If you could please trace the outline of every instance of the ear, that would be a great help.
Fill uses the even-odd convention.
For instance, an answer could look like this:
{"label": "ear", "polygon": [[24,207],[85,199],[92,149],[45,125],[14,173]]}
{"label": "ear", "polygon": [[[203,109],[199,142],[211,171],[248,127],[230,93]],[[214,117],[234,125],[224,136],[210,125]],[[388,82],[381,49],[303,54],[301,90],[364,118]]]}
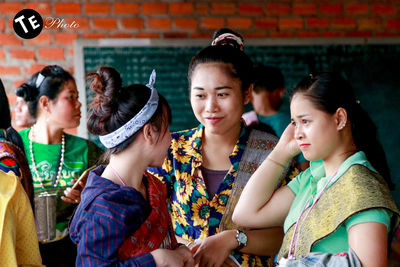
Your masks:
{"label": "ear", "polygon": [[278,90],[280,99],[282,99],[284,95],[285,91],[285,88],[278,88],[280,89],[276,89]]}
{"label": "ear", "polygon": [[156,135],[156,131],[154,131],[153,126],[148,123],[143,126],[142,133],[145,140],[147,142],[151,145],[155,143],[157,138]]}
{"label": "ear", "polygon": [[42,110],[48,112],[46,113],[50,112],[50,100],[46,95],[45,97],[44,95],[40,97],[39,101],[39,105],[41,109]]}
{"label": "ear", "polygon": [[341,107],[339,108],[338,108],[335,114],[335,117],[337,130],[341,130],[346,126],[347,122],[347,113],[345,109]]}
{"label": "ear", "polygon": [[252,94],[254,86],[252,83],[246,91],[244,91],[243,96],[243,104],[245,105],[249,103],[250,102],[252,98]]}

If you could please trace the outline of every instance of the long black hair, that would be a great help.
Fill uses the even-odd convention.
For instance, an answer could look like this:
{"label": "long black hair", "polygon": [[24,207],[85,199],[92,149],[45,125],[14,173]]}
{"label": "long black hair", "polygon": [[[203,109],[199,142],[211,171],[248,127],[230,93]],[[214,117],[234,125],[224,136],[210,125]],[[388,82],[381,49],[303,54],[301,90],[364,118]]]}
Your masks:
{"label": "long black hair", "polygon": [[301,93],[311,101],[317,109],[333,114],[341,107],[345,109],[351,124],[351,130],[356,147],[358,151],[362,151],[366,154],[367,158],[373,166],[385,179],[390,189],[395,189],[390,177],[390,173],[383,148],[378,139],[377,129],[374,123],[366,111],[362,108],[360,104],[356,99],[353,88],[348,81],[343,78],[339,73],[323,72],[315,75],[310,74],[301,80],[292,93],[291,100],[296,93]]}

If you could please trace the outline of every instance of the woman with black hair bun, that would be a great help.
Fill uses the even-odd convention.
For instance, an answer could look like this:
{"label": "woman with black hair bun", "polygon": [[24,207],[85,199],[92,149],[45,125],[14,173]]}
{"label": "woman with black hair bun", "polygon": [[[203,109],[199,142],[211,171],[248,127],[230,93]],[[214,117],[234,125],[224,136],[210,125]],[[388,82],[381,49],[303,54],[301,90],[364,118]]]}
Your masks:
{"label": "woman with black hair bun", "polygon": [[20,90],[27,97],[29,111],[36,120],[34,125],[19,132],[22,138],[33,180],[33,186],[35,194],[35,215],[42,256],[44,264],[48,266],[73,266],[76,254],[76,247],[68,237],[68,222],[76,206],[80,200],[80,194],[84,186],[84,180],[72,188],[76,181],[85,170],[95,164],[102,152],[95,144],[85,139],[65,133],[64,129],[75,128],[80,124],[80,112],[81,104],[78,100],[78,92],[74,79],[71,74],[59,66],[55,65],[49,65],[44,68],[28,82],[22,85]]}
{"label": "woman with black hair bun", "polygon": [[92,133],[98,135],[101,142],[107,148],[105,159],[108,165],[102,165],[91,171],[85,188],[82,194],[82,201],[75,213],[70,227],[72,240],[78,245],[78,255],[76,259],[76,266],[89,266],[93,263],[102,266],[128,266],[189,267],[194,266],[192,254],[187,247],[177,244],[171,225],[166,203],[166,190],[163,184],[145,170],[149,166],[161,166],[171,139],[168,127],[171,121],[171,111],[164,97],[158,93],[154,87],[156,71],[151,74],[148,85],[135,84],[123,87],[120,75],[114,68],[103,66],[95,73],[88,74],[92,79],[91,88],[96,95],[91,105],[91,111],[88,121],[88,130]]}
{"label": "woman with black hair bun", "polygon": [[29,80],[25,83],[18,87],[16,91],[17,99],[16,97],[15,116],[15,126],[21,129],[30,128],[34,124],[36,120],[30,110],[29,111],[28,102],[34,100],[35,96],[32,95],[34,91],[28,86],[35,81],[39,72],[38,73],[33,74]]}

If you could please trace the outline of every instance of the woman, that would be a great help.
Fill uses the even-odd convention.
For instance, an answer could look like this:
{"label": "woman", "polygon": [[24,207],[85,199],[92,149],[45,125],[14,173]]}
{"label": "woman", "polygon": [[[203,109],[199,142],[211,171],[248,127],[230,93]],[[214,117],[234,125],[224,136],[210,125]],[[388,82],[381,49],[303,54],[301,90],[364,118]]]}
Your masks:
{"label": "woman", "polygon": [[[35,122],[35,118],[31,112],[28,107],[28,102],[34,99],[35,96],[31,96],[31,91],[27,90],[25,90],[25,87],[19,87],[16,92],[17,98],[16,97],[15,119],[15,125],[20,129],[30,128]],[[26,82],[28,83],[32,83],[36,80],[38,73],[36,73]]]}
{"label": "woman", "polygon": [[[154,168],[150,170],[167,185],[172,220],[178,242],[187,244],[195,254],[195,261],[202,266],[235,266],[239,263],[243,266],[267,266],[267,259],[255,255],[273,255],[279,247],[282,236],[281,228],[262,230],[246,230],[232,224],[230,215],[241,191],[241,187],[257,166],[256,160],[270,151],[277,141],[276,137],[266,133],[259,133],[257,138],[250,139],[250,131],[241,120],[244,106],[249,101],[252,79],[252,62],[243,51],[243,41],[236,33],[224,29],[216,33],[213,46],[206,47],[196,54],[189,65],[188,76],[192,109],[200,125],[196,128],[172,134],[172,142],[162,168]],[[254,156],[252,160],[244,161],[245,155]]]}
{"label": "woman", "polygon": [[[51,227],[46,224],[48,219],[40,215],[43,211],[53,207],[37,205],[36,210],[37,227],[41,243],[40,247],[44,263],[48,266],[68,266],[73,265],[76,254],[76,247],[70,240],[68,236],[68,222],[73,210],[80,199],[80,193],[83,187],[83,182],[72,190],[71,187],[83,171],[94,164],[100,154],[100,150],[92,143],[84,139],[64,133],[64,129],[78,127],[80,120],[80,109],[81,105],[78,99],[78,93],[74,79],[69,73],[60,67],[55,65],[45,67],[37,76],[36,80],[30,84],[26,83],[21,86],[33,99],[27,103],[37,122],[30,128],[21,131],[20,134],[24,143],[25,150],[33,178],[33,184],[35,195],[35,201],[38,203],[48,197],[52,199],[56,193],[56,231],[46,231]],[[47,237],[41,236],[41,232],[48,233]],[[49,213],[50,219],[53,213]]]}
{"label": "woman", "polygon": [[92,133],[100,136],[100,140],[107,149],[106,156],[108,163],[91,171],[85,189],[82,194],[82,201],[77,210],[71,224],[71,236],[74,242],[78,244],[78,254],[75,266],[90,266],[92,262],[102,266],[193,266],[193,258],[191,252],[184,246],[178,247],[173,234],[165,200],[165,186],[146,171],[146,166],[161,166],[170,141],[168,126],[171,120],[171,113],[167,101],[154,89],[155,71],[151,76],[148,86],[137,84],[123,87],[120,75],[116,70],[110,67],[101,67],[96,73],[88,74],[94,78],[90,88],[96,93],[88,123],[88,130]]}
{"label": "woman", "polygon": [[[368,115],[356,100],[351,87],[340,75],[332,73],[322,73],[317,75],[310,75],[303,79],[293,91],[290,106],[292,122],[286,129],[278,144],[254,174],[245,188],[234,213],[233,220],[238,224],[249,227],[268,227],[284,225],[285,237],[279,255],[281,266],[292,266],[300,256],[305,256],[311,252],[326,253],[319,256],[340,254],[335,257],[347,255],[346,259],[359,260],[355,266],[387,266],[388,242],[398,220],[398,212],[388,188],[391,184],[384,153],[377,139],[376,129]],[[273,193],[273,189],[282,169],[300,150],[310,163],[310,167],[301,173],[286,186]],[[306,260],[312,259],[316,254],[307,255]]]}

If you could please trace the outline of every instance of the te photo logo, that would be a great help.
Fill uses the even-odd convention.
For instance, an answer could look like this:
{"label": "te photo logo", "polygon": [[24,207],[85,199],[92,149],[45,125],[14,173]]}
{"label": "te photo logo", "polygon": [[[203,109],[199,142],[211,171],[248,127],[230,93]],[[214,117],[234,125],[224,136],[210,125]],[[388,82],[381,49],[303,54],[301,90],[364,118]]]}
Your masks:
{"label": "te photo logo", "polygon": [[39,35],[41,32],[43,28],[43,20],[40,14],[34,10],[32,9],[24,9],[19,12],[18,12],[14,18],[13,22],[13,26],[14,30],[19,37],[26,39],[31,39]]}

